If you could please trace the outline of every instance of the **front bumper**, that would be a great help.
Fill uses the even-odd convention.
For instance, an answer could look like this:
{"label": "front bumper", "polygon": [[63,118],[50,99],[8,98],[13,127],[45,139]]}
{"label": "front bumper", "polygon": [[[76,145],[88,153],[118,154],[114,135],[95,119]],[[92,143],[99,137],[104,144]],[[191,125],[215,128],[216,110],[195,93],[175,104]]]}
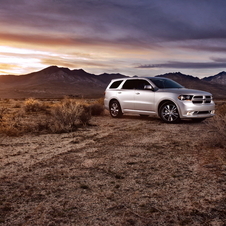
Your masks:
{"label": "front bumper", "polygon": [[179,104],[180,114],[180,118],[204,118],[213,117],[215,114],[215,105],[213,101],[210,102],[212,103],[199,104],[195,104],[191,102],[193,101],[180,101]]}

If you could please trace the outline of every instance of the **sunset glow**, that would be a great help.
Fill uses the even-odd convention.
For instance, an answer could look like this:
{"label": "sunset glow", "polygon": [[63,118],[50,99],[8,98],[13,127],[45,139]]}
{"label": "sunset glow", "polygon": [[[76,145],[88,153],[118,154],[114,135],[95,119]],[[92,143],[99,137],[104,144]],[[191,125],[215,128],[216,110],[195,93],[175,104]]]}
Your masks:
{"label": "sunset glow", "polygon": [[106,72],[111,73],[121,73],[131,76],[136,75],[141,76],[162,74],[169,72],[181,71],[183,73],[201,77],[213,75],[226,69],[226,30],[225,26],[226,18],[224,10],[226,2],[220,0],[208,2],[203,0],[184,2],[178,0],[168,1],[157,1],[146,2],[135,0],[125,1],[113,0],[75,1],[71,0],[63,1],[57,0],[47,1],[41,0],[37,1],[21,0],[16,1],[10,0],[8,1],[1,1],[0,18],[0,74],[13,74],[18,75],[40,70],[51,65],[66,67],[73,69],[82,68],[88,72],[98,74]]}

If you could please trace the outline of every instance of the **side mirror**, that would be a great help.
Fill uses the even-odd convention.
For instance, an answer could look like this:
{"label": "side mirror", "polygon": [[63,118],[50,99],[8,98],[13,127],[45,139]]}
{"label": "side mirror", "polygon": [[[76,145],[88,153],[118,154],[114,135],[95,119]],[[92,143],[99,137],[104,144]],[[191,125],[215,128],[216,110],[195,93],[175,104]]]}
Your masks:
{"label": "side mirror", "polygon": [[144,88],[146,90],[152,90],[153,91],[154,90],[152,86],[150,85],[145,85]]}

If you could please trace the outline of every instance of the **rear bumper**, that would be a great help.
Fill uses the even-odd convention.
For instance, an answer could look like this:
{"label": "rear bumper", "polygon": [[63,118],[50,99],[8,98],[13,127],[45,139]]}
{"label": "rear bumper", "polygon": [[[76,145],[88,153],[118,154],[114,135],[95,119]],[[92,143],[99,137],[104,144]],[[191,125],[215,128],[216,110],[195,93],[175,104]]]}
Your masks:
{"label": "rear bumper", "polygon": [[104,101],[104,108],[108,110],[109,110],[109,103],[108,99],[105,98]]}

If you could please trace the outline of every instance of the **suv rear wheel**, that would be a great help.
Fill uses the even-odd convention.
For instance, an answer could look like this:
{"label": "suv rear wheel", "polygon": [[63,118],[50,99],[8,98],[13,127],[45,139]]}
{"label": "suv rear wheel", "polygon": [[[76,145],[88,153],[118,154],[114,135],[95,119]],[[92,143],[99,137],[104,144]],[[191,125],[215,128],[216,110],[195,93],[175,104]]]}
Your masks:
{"label": "suv rear wheel", "polygon": [[110,115],[114,118],[118,118],[122,116],[123,114],[121,110],[121,108],[119,102],[116,100],[114,100],[110,102],[110,107],[109,105],[110,111]]}
{"label": "suv rear wheel", "polygon": [[176,104],[170,101],[168,101],[164,103],[160,106],[159,113],[160,118],[165,122],[170,123],[175,123],[181,120],[180,119],[180,118],[178,110],[176,105],[174,105]]}

